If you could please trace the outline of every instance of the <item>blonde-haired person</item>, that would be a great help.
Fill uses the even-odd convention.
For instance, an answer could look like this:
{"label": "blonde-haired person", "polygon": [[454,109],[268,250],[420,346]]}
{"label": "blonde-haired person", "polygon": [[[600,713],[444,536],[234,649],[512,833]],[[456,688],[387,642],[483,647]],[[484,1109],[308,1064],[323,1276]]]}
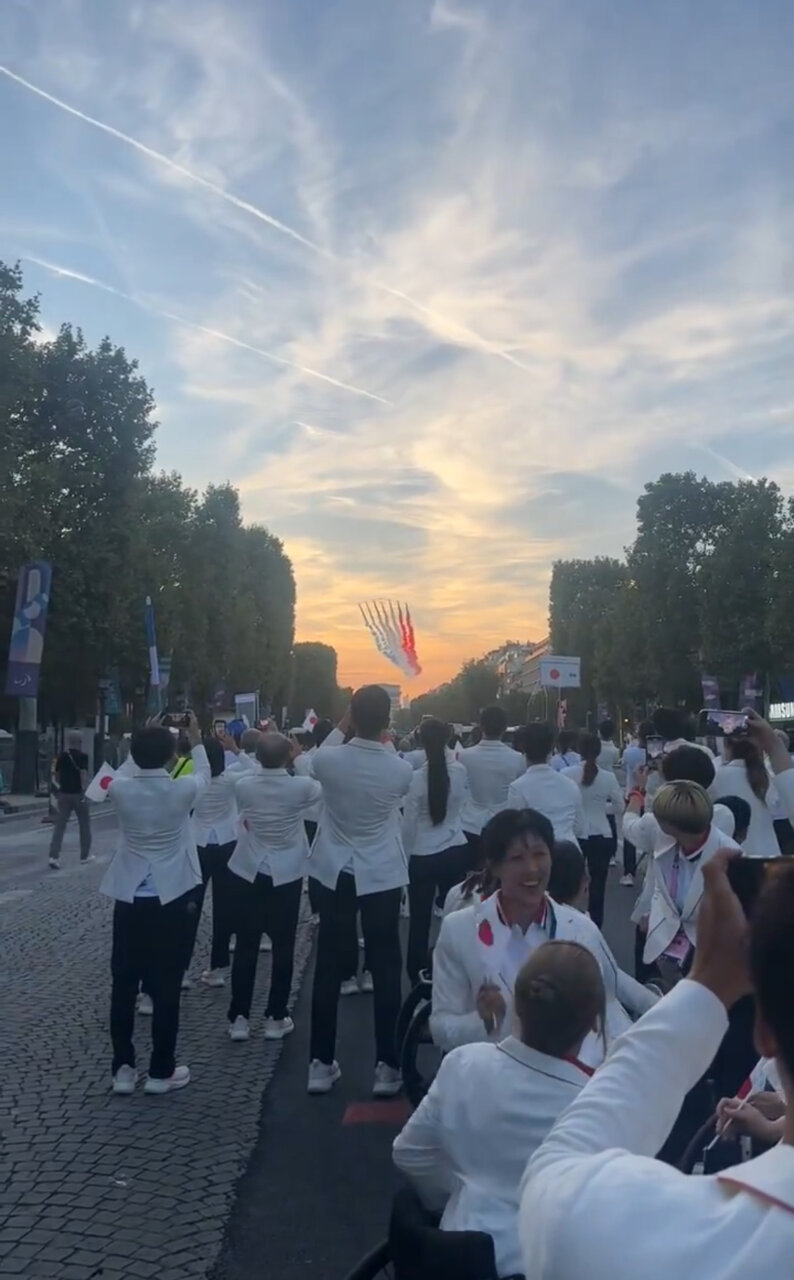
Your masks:
{"label": "blonde-haired person", "polygon": [[442,1211],[441,1230],[485,1232],[494,1240],[495,1276],[517,1276],[523,1270],[517,1228],[519,1188],[527,1162],[547,1136],[558,1117],[577,1096],[593,1071],[578,1060],[583,1041],[595,1030],[604,1035],[606,996],[599,964],[588,949],[576,941],[548,941],[533,952],[516,977],[514,992],[516,1030],[498,1043],[465,1044],[446,1055],[430,1090],[393,1144],[394,1162],[411,1180],[428,1210]]}

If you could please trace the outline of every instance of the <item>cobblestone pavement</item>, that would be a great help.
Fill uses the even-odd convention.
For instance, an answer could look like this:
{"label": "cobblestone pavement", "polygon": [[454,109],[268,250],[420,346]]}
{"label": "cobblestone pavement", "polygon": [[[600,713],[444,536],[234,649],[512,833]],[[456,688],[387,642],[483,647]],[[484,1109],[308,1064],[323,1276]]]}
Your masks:
{"label": "cobblestone pavement", "polygon": [[[260,1040],[270,957],[261,953],[250,1042],[232,1045],[226,1033],[227,992],[197,987],[183,995],[178,1060],[191,1066],[191,1086],[167,1097],[111,1095],[108,1021],[111,906],[96,890],[114,841],[112,822],[95,825],[98,864],[77,868],[74,834],[66,837],[62,872],[31,876],[29,860],[25,873],[3,875],[0,855],[0,1276],[54,1277],[58,1280],[119,1280],[135,1277],[180,1280],[207,1275],[218,1255],[236,1184],[256,1140],[263,1095],[276,1067],[283,1046]],[[2,846],[31,844],[31,860],[47,857],[44,832],[3,832]],[[304,907],[296,948],[295,997],[311,948],[311,927]],[[195,955],[194,974],[205,966],[208,954],[208,913],[205,909]],[[136,1033],[140,1059],[148,1055],[149,1025],[139,1018]]]}

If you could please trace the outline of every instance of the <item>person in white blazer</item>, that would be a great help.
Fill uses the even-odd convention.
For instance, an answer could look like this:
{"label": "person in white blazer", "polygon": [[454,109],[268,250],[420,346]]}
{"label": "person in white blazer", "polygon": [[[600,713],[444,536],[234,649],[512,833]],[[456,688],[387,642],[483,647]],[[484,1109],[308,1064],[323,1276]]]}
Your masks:
{"label": "person in white blazer", "polygon": [[117,849],[99,890],[114,900],[110,1028],[113,1047],[113,1092],[132,1094],[137,1082],[133,1036],[136,999],[141,983],[153,1001],[152,1050],[145,1092],[162,1094],[190,1083],[189,1067],[176,1065],[175,1052],[178,1032],[180,990],[193,919],[197,910],[196,889],[203,881],[189,813],[210,782],[210,768],[195,716],[190,712],[188,734],[192,749],[193,772],[173,781],[166,769],[173,756],[173,737],[158,719],[132,734],[130,749],[133,770],[114,777],[107,790],[116,811],[120,835]]}
{"label": "person in white blazer", "polygon": [[500,810],[508,806],[508,791],[510,784],[524,772],[525,764],[521,754],[502,740],[508,726],[508,718],[503,708],[491,705],[480,713],[481,738],[479,742],[459,752],[458,758],[467,773],[468,791],[462,810],[461,819],[464,831],[472,847],[472,866],[476,865],[479,856],[481,832],[490,818]]}
{"label": "person in white blazer", "polygon": [[578,743],[579,733],[573,730],[563,730],[558,733],[556,748],[550,760],[551,767],[557,772],[561,772],[581,762],[581,756],[576,748]]}
{"label": "person in white blazer", "polygon": [[[451,912],[444,918],[433,955],[431,1031],[434,1042],[445,1052],[464,1044],[497,1040],[511,1032],[513,1024],[513,986],[519,969],[536,947],[549,940],[578,941],[593,953],[600,966],[607,995],[606,1038],[611,1039],[631,1023],[629,1013],[639,1016],[659,997],[635,982],[631,987],[634,1004],[627,1013],[618,1000],[618,969],[596,925],[580,912],[552,901],[546,893],[552,866],[553,830],[547,817],[532,810],[505,810],[493,818],[482,833],[487,870],[498,889],[480,902]],[[595,1066],[603,1056],[603,1045],[594,1039],[586,1045],[585,1060]]]}
{"label": "person in white blazer", "polygon": [[406,963],[409,979],[416,986],[421,971],[428,967],[430,931],[434,899],[438,890],[443,902],[451,888],[462,881],[469,867],[470,849],[462,829],[461,812],[468,790],[466,769],[447,754],[448,726],[440,720],[430,717],[423,720],[419,733],[426,761],[414,774],[404,807],[403,838],[409,861],[409,889],[410,919]]}
{"label": "person in white blazer", "polygon": [[615,819],[622,814],[625,806],[624,797],[613,768],[599,764],[605,743],[594,734],[583,734],[579,741],[582,763],[562,771],[562,776],[571,780],[578,786],[583,803],[584,825],[582,844],[590,876],[589,915],[599,928],[603,927],[606,887],[610,862],[613,852],[614,840],[610,817]]}
{"label": "person in white blazer", "polygon": [[[759,901],[749,927],[727,880],[727,855],[718,854],[706,866],[698,948],[692,973],[620,1039],[602,1068],[588,1082],[529,1161],[520,1195],[519,1228],[525,1280],[664,1280],[683,1275],[710,1280],[746,1280],[747,1276],[782,1277],[790,1275],[794,1246],[794,1007],[791,1000],[791,975],[794,971],[794,866],[780,865]],[[783,1141],[761,1156],[712,1176],[689,1177],[653,1159],[680,1109],[683,1097],[707,1069],[728,1029],[727,1012],[752,984],[757,1002],[755,1037],[758,1053],[775,1058],[788,1101]]]}
{"label": "person in white blazer", "polygon": [[554,741],[554,731],[550,724],[535,721],[522,729],[518,740],[526,760],[526,770],[509,786],[504,808],[517,809],[528,808],[543,813],[552,824],[555,840],[573,840],[577,845],[586,833],[583,802],[579,788],[574,781],[556,772],[548,762]]}
{"label": "person in white blazer", "polygon": [[236,754],[237,749],[233,739],[229,738],[225,749],[222,741],[216,736],[203,739],[212,775],[208,786],[198,798],[192,814],[193,831],[197,846],[203,881],[197,895],[198,906],[186,961],[186,970],[190,968],[202,909],[208,884],[212,883],[212,931],[209,969],[202,972],[201,981],[209,987],[223,987],[226,982],[224,971],[230,964],[229,944],[234,927],[233,886],[228,864],[237,839],[238,815],[235,793],[235,775],[228,772],[225,763],[227,750]]}
{"label": "person in white blazer", "polygon": [[777,789],[764,760],[764,756],[752,738],[745,736],[729,736],[724,739],[724,760],[717,769],[710,794],[716,799],[734,795],[750,804],[751,818],[747,836],[742,844],[746,856],[775,857],[781,852],[774,824],[774,818],[780,807]]}
{"label": "person in white blazer", "polygon": [[240,819],[239,839],[227,866],[235,881],[235,922],[236,944],[231,976],[231,998],[228,1013],[230,1039],[243,1042],[250,1036],[250,1015],[261,936],[266,932],[272,942],[271,982],[264,1022],[264,1039],[281,1040],[295,1029],[287,1010],[293,975],[294,949],[302,889],[309,851],[304,822],[306,814],[321,796],[321,785],[313,778],[290,775],[287,768],[292,758],[293,744],[281,733],[271,732],[261,735],[256,750],[259,769],[239,776],[234,788]]}
{"label": "person in white blazer", "polygon": [[[408,882],[407,860],[402,839],[400,808],[413,780],[413,767],[380,741],[389,724],[391,706],[387,692],[379,685],[361,687],[353,696],[349,713],[318,750],[311,766],[323,789],[322,815],[309,862],[309,875],[318,882],[320,924],[312,1001],[309,1093],[327,1093],[342,1075],[335,1057],[338,1002],[351,932],[359,909],[373,983],[376,1054],[374,1096],[393,1096],[401,1087],[394,1033],[401,1002],[402,961],[399,934],[399,914],[403,888]],[[354,736],[344,744],[345,733],[352,724]]]}
{"label": "person in white blazer", "polygon": [[455,1049],[444,1058],[428,1093],[393,1144],[393,1162],[411,1180],[428,1211],[441,1211],[441,1230],[485,1232],[493,1238],[496,1275],[516,1276],[523,1270],[517,1224],[519,1189],[526,1164],[566,1107],[578,1096],[593,1071],[578,1059],[585,1038],[602,1027],[606,996],[599,968],[592,954],[576,943],[556,941],[541,945],[520,970],[515,983],[516,1031],[496,1044],[474,1043]]}

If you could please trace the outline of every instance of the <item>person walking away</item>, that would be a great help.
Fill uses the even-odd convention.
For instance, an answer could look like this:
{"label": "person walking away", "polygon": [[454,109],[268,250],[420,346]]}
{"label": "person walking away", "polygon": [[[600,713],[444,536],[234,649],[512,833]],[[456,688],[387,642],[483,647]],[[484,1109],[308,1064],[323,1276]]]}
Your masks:
{"label": "person walking away", "polygon": [[[775,803],[770,805],[774,828],[781,852],[785,856],[792,856],[794,852],[794,828],[790,820],[784,803],[776,792]],[[778,729],[773,731],[790,759],[790,740],[788,732],[782,729]]]}
{"label": "person walking away", "polygon": [[54,772],[58,790],[55,825],[53,829],[49,852],[49,866],[56,871],[60,866],[60,856],[65,830],[71,815],[75,815],[78,824],[80,844],[80,861],[82,865],[91,859],[91,826],[89,808],[84,792],[88,784],[88,755],[82,751],[82,740],[79,733],[71,732],[67,739],[67,750],[59,755],[56,761]]}
{"label": "person walking away", "polygon": [[[646,744],[648,735],[653,733],[653,724],[646,720],[638,726],[636,743],[631,743],[625,747],[621,762],[625,772],[625,783],[624,790],[626,801],[634,790],[637,783],[637,771],[647,765],[647,749]],[[634,887],[637,870],[637,848],[628,838],[624,827],[623,834],[623,875],[619,883],[624,887]]]}
{"label": "person walking away", "polygon": [[450,889],[464,878],[468,867],[470,852],[461,824],[461,811],[467,792],[467,774],[464,766],[447,757],[448,726],[438,719],[429,718],[422,721],[420,739],[426,760],[414,775],[405,803],[403,833],[406,851],[408,855],[410,919],[406,966],[411,985],[417,985],[420,973],[429,966],[429,940],[434,898],[437,890],[444,900]]}
{"label": "person walking away", "polygon": [[264,1022],[264,1040],[281,1040],[295,1029],[287,1011],[293,976],[295,942],[303,882],[309,850],[304,817],[321,797],[321,785],[313,778],[288,773],[294,744],[279,732],[267,732],[260,737],[255,751],[260,768],[238,777],[235,790],[241,825],[239,840],[228,864],[234,880],[236,946],[231,975],[231,998],[228,1013],[230,1039],[239,1042],[249,1039],[251,1008],[261,936],[266,931],[272,942],[271,982]]}
{"label": "person walking away", "polygon": [[[378,1097],[393,1096],[401,1087],[394,1033],[401,1002],[401,954],[399,934],[399,915],[402,890],[408,882],[407,862],[402,840],[400,808],[413,779],[413,767],[380,741],[389,724],[391,706],[388,694],[379,685],[364,686],[354,694],[348,714],[317,751],[312,772],[323,786],[323,809],[309,864],[309,875],[319,882],[319,937],[312,998],[310,1064],[307,1090],[313,1094],[328,1092],[342,1075],[335,1057],[338,1002],[348,941],[357,909],[360,913],[373,982],[376,1061],[373,1094]],[[344,737],[351,724],[354,736],[344,745]]]}
{"label": "person walking away", "polygon": [[625,806],[622,790],[612,769],[598,764],[603,748],[602,741],[593,734],[583,734],[579,742],[583,763],[564,770],[562,776],[576,783],[581,793],[584,813],[585,833],[582,845],[590,876],[589,914],[599,929],[603,927],[606,887],[613,846],[609,806],[614,816],[620,816]]}
{"label": "person walking away", "polygon": [[550,764],[558,773],[581,762],[581,756],[576,748],[579,736],[577,732],[572,730],[561,730],[558,735],[556,751],[551,758]]}
{"label": "person walking away", "polygon": [[189,1067],[176,1064],[175,1054],[179,1021],[180,990],[193,916],[197,910],[196,890],[203,880],[189,814],[210,782],[211,772],[196,718],[191,711],[187,733],[192,750],[193,772],[173,782],[167,768],[173,756],[173,736],[158,718],[131,738],[132,773],[115,777],[108,788],[118,819],[120,837],[117,851],[101,883],[100,892],[114,900],[110,1026],[113,1049],[113,1092],[130,1095],[138,1083],[133,1038],[136,997],[142,983],[153,1002],[152,1050],[144,1092],[158,1095],[186,1086],[190,1080]]}
{"label": "person walking away", "polygon": [[728,796],[736,796],[747,801],[751,808],[751,818],[747,837],[744,843],[744,853],[749,856],[772,857],[779,853],[779,845],[775,828],[773,814],[781,811],[777,790],[766,765],[763,754],[751,737],[731,735],[724,738],[725,759],[717,769],[710,793],[715,800]]}
{"label": "person walking away", "polygon": [[197,893],[198,910],[194,913],[194,926],[190,939],[185,971],[190,969],[204,899],[208,885],[212,885],[212,931],[209,969],[202,972],[201,981],[209,987],[223,987],[227,981],[224,972],[230,965],[229,945],[233,926],[233,882],[227,865],[236,845],[239,820],[235,792],[235,776],[228,773],[225,762],[227,751],[234,757],[237,750],[233,738],[206,737],[203,742],[211,770],[211,782],[197,799],[192,818],[203,882]]}
{"label": "person walking away", "polygon": [[[614,741],[614,724],[610,718],[606,718],[599,726],[600,751],[597,764],[602,769],[611,769],[614,773],[617,768],[620,757],[620,750]],[[617,816],[610,801],[607,807],[608,822],[611,840],[609,866],[615,866],[617,862],[618,835]]]}
{"label": "person walking away", "polygon": [[459,760],[466,770],[468,789],[461,816],[463,829],[472,848],[469,870],[480,865],[481,834],[485,825],[494,814],[507,806],[508,789],[513,781],[524,773],[525,765],[520,753],[502,740],[508,726],[508,716],[502,707],[491,706],[483,709],[479,718],[481,736],[477,743],[459,752]]}
{"label": "person walking away", "polygon": [[532,722],[520,731],[519,742],[524,753],[527,767],[520,777],[510,785],[503,808],[520,809],[532,809],[543,814],[552,824],[555,840],[571,840],[578,844],[586,832],[583,804],[580,791],[575,782],[554,770],[549,763],[555,735],[552,726],[545,722]]}
{"label": "person walking away", "polygon": [[176,758],[171,771],[171,778],[176,780],[192,773],[194,768],[190,739],[183,726],[178,733],[176,741]]}

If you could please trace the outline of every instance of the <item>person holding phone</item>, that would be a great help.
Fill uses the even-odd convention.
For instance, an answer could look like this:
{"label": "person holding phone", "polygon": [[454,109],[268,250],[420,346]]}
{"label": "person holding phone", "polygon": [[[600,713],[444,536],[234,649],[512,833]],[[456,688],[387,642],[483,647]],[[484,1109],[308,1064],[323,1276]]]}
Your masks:
{"label": "person holding phone", "polygon": [[724,761],[717,770],[711,793],[716,799],[726,796],[736,796],[749,803],[751,811],[750,823],[743,850],[749,856],[768,857],[779,854],[780,850],[774,823],[774,814],[779,808],[779,800],[776,787],[767,768],[762,751],[754,740],[745,733],[726,734],[724,741]]}

